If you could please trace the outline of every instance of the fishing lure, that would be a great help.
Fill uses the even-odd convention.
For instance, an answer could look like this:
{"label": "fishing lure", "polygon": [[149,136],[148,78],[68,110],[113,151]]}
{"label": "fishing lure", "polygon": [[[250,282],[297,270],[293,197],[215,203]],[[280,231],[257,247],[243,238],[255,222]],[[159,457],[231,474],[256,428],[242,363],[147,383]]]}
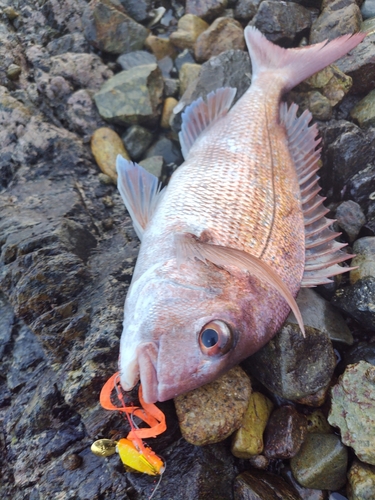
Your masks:
{"label": "fishing lure", "polygon": [[[124,465],[127,469],[152,475],[161,475],[165,469],[165,464],[161,458],[147,445],[142,440],[152,437],[155,437],[166,430],[165,414],[153,404],[147,403],[143,400],[142,387],[140,384],[138,395],[141,407],[133,406],[126,406],[120,384],[119,371],[109,379],[103,387],[100,394],[100,403],[103,408],[107,410],[124,412],[127,417],[131,430],[125,439],[123,438],[118,441],[103,439],[96,441],[91,448],[92,452],[98,456],[108,456],[113,454],[117,450]],[[134,417],[137,417],[149,425],[149,428],[139,428],[134,421]],[[111,398],[114,389],[121,406],[116,406],[112,403]]]}

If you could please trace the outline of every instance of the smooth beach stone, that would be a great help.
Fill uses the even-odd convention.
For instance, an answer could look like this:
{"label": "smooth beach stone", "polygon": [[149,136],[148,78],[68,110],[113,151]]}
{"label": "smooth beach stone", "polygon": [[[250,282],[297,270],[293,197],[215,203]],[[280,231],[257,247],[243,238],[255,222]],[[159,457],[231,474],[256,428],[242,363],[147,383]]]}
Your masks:
{"label": "smooth beach stone", "polygon": [[287,459],[293,457],[299,450],[307,434],[307,425],[306,418],[297,412],[295,408],[291,406],[282,406],[273,412],[268,422],[264,435],[264,455],[268,458],[274,458]]}
{"label": "smooth beach stone", "polygon": [[351,118],[362,127],[367,127],[375,125],[375,90],[370,92],[370,93],[354,106],[350,113]]}
{"label": "smooth beach stone", "polygon": [[102,172],[110,177],[115,182],[117,181],[116,162],[117,155],[120,154],[126,159],[130,160],[130,158],[121,139],[116,132],[111,129],[106,127],[103,127],[96,130],[93,134],[91,140],[91,149],[97,163]]}
{"label": "smooth beach stone", "polygon": [[319,489],[337,490],[346,484],[346,475],[348,456],[346,447],[341,442],[338,436],[331,434],[321,434],[313,433],[308,434],[299,452],[291,459],[290,464],[294,477],[300,485],[308,488]]}
{"label": "smooth beach stone", "polygon": [[179,166],[183,160],[180,148],[178,143],[162,135],[156,142],[149,147],[145,154],[145,158],[156,156],[163,156],[164,160],[167,165],[172,164]]}
{"label": "smooth beach stone", "polygon": [[341,439],[344,444],[353,448],[358,458],[363,461],[370,464],[375,465],[375,366],[361,360],[359,363],[348,366],[336,385],[332,389],[332,399],[331,408],[328,419],[330,424],[339,428],[341,433]]}
{"label": "smooth beach stone", "polygon": [[307,423],[307,433],[329,434],[333,432],[333,428],[329,424],[326,418],[321,410],[318,409],[311,413],[305,416]]}
{"label": "smooth beach stone", "polygon": [[306,488],[300,485],[295,479],[289,465],[285,465],[285,463],[281,470],[281,474],[284,479],[296,490],[299,495],[301,500],[328,500],[328,495],[327,491],[309,488]]}
{"label": "smooth beach stone", "polygon": [[151,144],[153,139],[153,134],[145,128],[139,125],[134,125],[129,127],[123,135],[122,140],[129,154],[133,161],[137,161],[141,158],[143,154]]}
{"label": "smooth beach stone", "polygon": [[367,277],[371,277],[375,278],[375,237],[366,237],[358,239],[354,244],[353,247],[353,252],[356,256],[352,259],[351,266],[358,266],[358,268],[350,271],[350,280],[351,284],[356,283],[360,279]]}
{"label": "smooth beach stone", "polygon": [[181,49],[193,49],[196,41],[200,34],[206,30],[210,25],[196,15],[190,14],[186,14],[179,19],[178,24],[177,31],[171,33],[170,38],[171,43],[177,47]]}
{"label": "smooth beach stone", "polygon": [[[335,217],[340,228],[345,232],[348,237],[350,242],[353,242],[357,237],[361,229],[366,222],[366,218],[359,204],[351,200],[347,200],[339,204],[336,210]],[[352,266],[358,265],[352,263]],[[352,252],[356,253],[355,251]]]}
{"label": "smooth beach stone", "polygon": [[234,500],[301,500],[296,490],[279,476],[271,473],[259,470],[247,470],[236,477],[234,484]]}
{"label": "smooth beach stone", "polygon": [[344,288],[338,289],[332,299],[331,303],[355,319],[366,329],[372,330],[375,329],[375,310],[374,306],[375,300],[375,277],[367,276],[356,281],[355,284]]}
{"label": "smooth beach stone", "polygon": [[363,19],[366,19],[375,17],[375,0],[365,0],[362,5],[361,10],[362,15]]}
{"label": "smooth beach stone", "polygon": [[250,379],[238,365],[216,380],[197,389],[181,395],[174,399],[178,419],[182,435],[186,441],[197,446],[216,443],[224,440],[240,427],[247,407],[251,392],[251,386]]}
{"label": "smooth beach stone", "polygon": [[123,70],[128,70],[137,66],[150,64],[154,64],[158,61],[155,56],[146,51],[140,50],[136,50],[138,51],[134,51],[120,55],[117,59],[117,63],[121,66]]}
{"label": "smooth beach stone", "polygon": [[[326,334],[305,325],[305,337],[304,339],[297,324],[286,323],[273,339],[258,351],[243,362],[243,366],[256,378],[272,392],[285,399],[297,401],[308,396],[315,395],[320,391],[324,393],[318,397],[320,401],[328,388],[336,363],[336,359],[331,342]],[[311,400],[310,404],[316,405],[315,401]]]}
{"label": "smooth beach stone", "polygon": [[173,113],[173,110],[178,103],[178,102],[175,98],[171,97],[167,97],[164,102],[160,124],[162,128],[166,129],[170,129],[170,120]]}
{"label": "smooth beach stone", "polygon": [[262,453],[264,445],[263,442],[263,434],[268,420],[273,408],[272,402],[265,396],[258,392],[253,392],[250,397],[247,408],[240,427],[237,432],[233,435],[231,450],[234,455],[239,458],[247,458]]}
{"label": "smooth beach stone", "polygon": [[361,462],[355,459],[348,473],[348,481],[347,488],[348,500],[374,500],[375,496],[375,467]]}
{"label": "smooth beach stone", "polygon": [[[301,288],[296,299],[299,308],[303,319],[304,325],[314,328],[321,332],[326,334],[332,341],[339,342],[348,345],[353,345],[353,337],[345,321],[339,311],[320,295],[311,288]],[[287,322],[297,324],[294,314],[291,312],[287,319]]]}

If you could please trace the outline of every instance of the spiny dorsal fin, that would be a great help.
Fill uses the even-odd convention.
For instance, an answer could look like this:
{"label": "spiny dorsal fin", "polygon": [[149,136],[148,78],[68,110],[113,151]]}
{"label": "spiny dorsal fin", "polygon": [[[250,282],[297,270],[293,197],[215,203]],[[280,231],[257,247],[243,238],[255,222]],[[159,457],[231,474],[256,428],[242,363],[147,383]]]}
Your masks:
{"label": "spiny dorsal fin", "polygon": [[334,221],[324,217],[330,211],[324,207],[323,203],[325,199],[318,194],[321,188],[317,185],[319,178],[316,173],[320,167],[319,163],[320,151],[316,149],[321,140],[316,138],[318,133],[317,125],[309,126],[312,116],[310,112],[306,110],[297,118],[298,105],[292,104],[288,110],[286,102],[280,105],[280,121],[285,125],[289,144],[289,149],[295,165],[301,190],[301,197],[305,228],[305,246],[306,250],[305,269],[301,286],[310,287],[331,282],[329,277],[346,272],[351,269],[342,267],[337,264],[353,257],[340,250],[346,245],[333,240],[342,233],[334,233],[329,227]]}
{"label": "spiny dorsal fin", "polygon": [[183,156],[186,160],[189,151],[196,140],[202,133],[206,129],[213,123],[220,118],[226,115],[230,108],[236,93],[236,89],[228,87],[223,87],[211,92],[207,96],[207,103],[201,97],[188,106],[182,115],[182,127],[179,136]]}
{"label": "spiny dorsal fin", "polygon": [[147,225],[153,214],[157,204],[160,200],[166,189],[160,190],[161,186],[157,177],[148,172],[138,164],[131,162],[118,155],[116,161],[116,168],[118,175],[118,188],[127,209],[132,219],[134,228],[140,240],[142,239],[143,233]]}

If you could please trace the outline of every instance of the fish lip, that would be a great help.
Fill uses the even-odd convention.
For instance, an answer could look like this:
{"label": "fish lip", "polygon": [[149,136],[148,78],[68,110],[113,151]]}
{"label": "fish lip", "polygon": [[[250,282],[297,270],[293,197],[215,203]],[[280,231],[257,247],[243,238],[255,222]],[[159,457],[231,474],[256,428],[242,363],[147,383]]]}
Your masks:
{"label": "fish lip", "polygon": [[153,342],[146,342],[137,347],[137,353],[142,390],[143,398],[146,403],[154,403],[161,400],[157,397],[159,396],[158,385],[159,387],[157,372],[158,346]]}

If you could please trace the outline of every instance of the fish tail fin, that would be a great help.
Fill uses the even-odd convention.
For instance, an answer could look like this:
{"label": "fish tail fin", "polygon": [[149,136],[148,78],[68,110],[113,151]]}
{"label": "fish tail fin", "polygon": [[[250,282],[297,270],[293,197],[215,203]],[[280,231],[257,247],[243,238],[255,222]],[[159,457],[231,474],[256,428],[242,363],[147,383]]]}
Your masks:
{"label": "fish tail fin", "polygon": [[365,38],[366,34],[362,32],[351,35],[345,35],[328,42],[324,41],[310,46],[298,48],[285,49],[271,42],[258,30],[254,27],[247,27],[245,30],[245,37],[252,63],[253,79],[266,71],[279,72],[285,82],[283,90],[288,91],[294,87],[299,83],[342,57],[348,52],[354,48]]}

